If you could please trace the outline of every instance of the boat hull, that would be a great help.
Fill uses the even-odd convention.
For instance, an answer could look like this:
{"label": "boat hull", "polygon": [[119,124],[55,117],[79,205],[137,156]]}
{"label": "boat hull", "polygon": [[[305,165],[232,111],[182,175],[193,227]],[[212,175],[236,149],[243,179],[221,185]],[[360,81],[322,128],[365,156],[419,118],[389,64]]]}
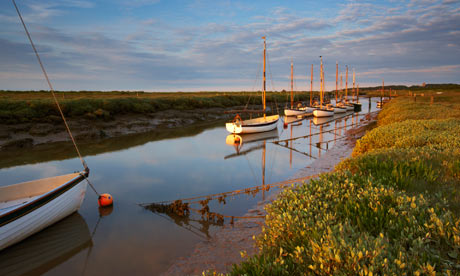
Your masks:
{"label": "boat hull", "polygon": [[332,110],[318,109],[314,111],[313,110],[313,115],[316,117],[329,117],[334,115],[334,111]]}
{"label": "boat hull", "polygon": [[279,119],[279,115],[274,115],[268,116],[249,120],[245,120],[238,122],[232,122],[226,123],[226,129],[231,133],[239,134],[242,133],[253,133],[264,132],[272,130],[277,128],[277,124]]}
{"label": "boat hull", "polygon": [[334,113],[343,113],[347,112],[347,109],[344,107],[340,107],[336,106],[332,108],[334,108]]}
{"label": "boat hull", "polygon": [[2,215],[0,218],[0,250],[18,242],[68,216],[78,210],[84,198],[86,192],[87,184],[81,174],[76,174],[75,178],[53,190],[38,197],[26,205]]}
{"label": "boat hull", "polygon": [[294,109],[285,109],[284,112],[285,116],[296,116],[303,115],[307,114],[307,111],[306,110]]}

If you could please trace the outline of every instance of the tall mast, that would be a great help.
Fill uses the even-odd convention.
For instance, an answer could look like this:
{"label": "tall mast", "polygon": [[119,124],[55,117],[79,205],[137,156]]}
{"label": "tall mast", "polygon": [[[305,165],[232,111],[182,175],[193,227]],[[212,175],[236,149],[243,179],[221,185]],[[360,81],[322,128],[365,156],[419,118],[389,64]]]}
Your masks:
{"label": "tall mast", "polygon": [[310,108],[312,105],[312,100],[313,96],[312,92],[313,82],[313,63],[311,66],[311,82],[310,97]]}
{"label": "tall mast", "polygon": [[340,83],[341,97],[341,102],[343,99],[343,75],[341,72],[340,79]]}
{"label": "tall mast", "polygon": [[346,84],[345,93],[346,91],[345,96],[347,102],[348,100],[348,96],[347,92],[348,86],[348,67],[346,64]]}
{"label": "tall mast", "polygon": [[356,100],[357,98],[357,103],[359,103],[359,84],[357,84],[357,97]]}
{"label": "tall mast", "polygon": [[323,81],[324,83],[323,76],[323,69],[322,56],[320,56],[321,60],[320,71],[320,106],[322,109],[323,101]]}
{"label": "tall mast", "polygon": [[266,89],[266,38],[265,36],[261,38],[264,40],[263,63],[263,96],[262,94],[263,100],[262,98],[263,106],[264,115],[265,117],[266,103],[265,99]]}
{"label": "tall mast", "polygon": [[353,67],[353,98],[354,98],[356,93],[355,84],[355,70]]}
{"label": "tall mast", "polygon": [[338,62],[336,62],[336,95],[335,93],[336,105],[338,101]]}
{"label": "tall mast", "polygon": [[293,62],[291,59],[291,109],[293,109]]}

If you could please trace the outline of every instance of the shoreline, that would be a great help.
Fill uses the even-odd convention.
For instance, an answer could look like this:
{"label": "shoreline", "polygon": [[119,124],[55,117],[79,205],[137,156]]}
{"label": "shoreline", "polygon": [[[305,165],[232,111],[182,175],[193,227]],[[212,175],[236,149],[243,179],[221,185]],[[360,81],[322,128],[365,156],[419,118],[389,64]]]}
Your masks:
{"label": "shoreline", "polygon": [[[229,272],[233,264],[237,264],[244,260],[239,252],[245,252],[245,258],[256,254],[258,250],[255,247],[253,236],[260,235],[265,218],[258,218],[249,220],[238,220],[232,225],[226,225],[216,232],[210,240],[199,242],[195,247],[190,256],[180,258],[174,261],[167,271],[164,272],[160,275],[201,275],[203,271],[210,270],[214,270],[219,273],[224,273]],[[356,141],[364,135],[368,129],[376,119],[378,113],[373,113],[372,116],[364,117],[367,122],[364,126],[349,129],[346,133],[347,139],[337,141],[336,145],[321,157],[308,166],[300,170],[286,180],[287,181],[300,178],[307,178],[316,174],[332,171],[337,164],[342,160],[350,156],[355,146]],[[269,195],[267,199],[259,202],[251,209],[243,216],[266,215],[265,206],[275,200],[280,190]]]}
{"label": "shoreline", "polygon": [[[182,111],[174,110],[167,110],[159,112],[147,114],[134,114],[118,115],[109,120],[81,118],[71,118],[67,119],[71,131],[78,143],[97,142],[112,138],[155,131],[159,132],[193,126],[212,124],[221,121],[230,119],[233,115],[224,113],[225,108],[207,108]],[[52,122],[38,122],[14,124],[0,124],[0,151],[30,148],[47,144],[71,141],[61,119]]]}

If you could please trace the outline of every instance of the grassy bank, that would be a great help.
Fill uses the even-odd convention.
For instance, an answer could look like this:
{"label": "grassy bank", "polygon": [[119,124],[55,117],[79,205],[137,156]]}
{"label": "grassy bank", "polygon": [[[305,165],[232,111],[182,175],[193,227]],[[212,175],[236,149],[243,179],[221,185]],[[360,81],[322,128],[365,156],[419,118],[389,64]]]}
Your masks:
{"label": "grassy bank", "polygon": [[266,227],[257,239],[260,253],[233,267],[231,275],[434,275],[460,275],[460,92],[442,93],[432,105],[429,97],[419,98],[415,103],[412,97],[399,97],[388,104],[378,116],[378,126],[359,140],[353,152],[353,156],[338,165],[335,172],[324,174],[321,178],[282,192],[276,201],[267,207]]}
{"label": "grassy bank", "polygon": [[[109,119],[119,114],[146,114],[170,109],[179,110],[189,110],[205,108],[228,108],[236,106],[255,105],[261,104],[261,94],[257,92],[210,92],[188,93],[181,92],[167,93],[121,92],[83,92],[57,92],[57,96],[66,117],[84,116],[91,119]],[[59,120],[57,109],[50,93],[43,91],[34,92],[0,91],[0,121],[11,124],[25,122]],[[286,93],[280,92],[269,92],[267,96],[267,105],[276,111],[274,104],[284,103],[287,99]],[[303,101],[310,100],[305,92],[296,95],[296,100]]]}
{"label": "grassy bank", "polygon": [[[140,114],[153,113],[169,109],[178,110],[190,110],[208,108],[229,108],[237,106],[254,105],[261,105],[261,92],[161,92],[149,93],[141,91],[133,92],[114,91],[110,92],[84,91],[70,91],[66,92],[56,91],[57,96],[66,117],[79,117],[83,116],[90,119],[110,119],[117,115],[124,114]],[[10,124],[30,122],[51,122],[60,120],[58,112],[50,92],[46,91],[8,91],[0,90],[0,122]],[[400,95],[407,95],[411,91],[423,92],[427,95],[434,94],[441,88],[460,91],[460,85],[428,85],[424,87],[391,86]],[[276,111],[276,105],[283,108],[289,100],[289,92],[284,91],[280,92],[267,92],[267,105]],[[363,95],[380,96],[379,86],[371,88],[364,88],[359,91]],[[309,102],[309,91],[300,91],[295,93],[295,101]],[[333,98],[335,93],[327,92],[326,97]],[[317,98],[319,93],[314,91],[314,97]],[[349,95],[353,94],[351,89],[349,89]]]}

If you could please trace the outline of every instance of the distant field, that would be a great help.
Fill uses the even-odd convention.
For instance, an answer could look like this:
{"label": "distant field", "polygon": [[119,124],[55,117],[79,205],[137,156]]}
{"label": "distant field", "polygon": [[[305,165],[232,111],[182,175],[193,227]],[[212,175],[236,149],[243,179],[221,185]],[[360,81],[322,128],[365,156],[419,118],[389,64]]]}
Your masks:
{"label": "distant field", "polygon": [[[261,92],[153,92],[135,92],[113,91],[109,92],[93,91],[57,91],[56,94],[66,116],[71,117],[84,116],[91,119],[110,119],[114,116],[121,114],[140,114],[153,113],[169,109],[180,110],[189,110],[205,108],[229,108],[237,106],[254,105],[261,105]],[[51,122],[60,119],[50,91],[10,91],[0,90],[0,122],[10,124],[39,121]],[[433,94],[439,91],[460,91],[460,85],[446,84],[448,85],[429,85],[423,87],[390,86],[385,89],[393,88],[400,95],[406,95],[411,91],[419,93]],[[272,111],[277,109],[273,106],[288,103],[290,93],[283,90],[282,92],[267,92],[267,106],[272,107]],[[360,95],[380,96],[381,92],[378,87],[360,89]],[[297,91],[295,95],[295,101],[309,101],[310,91]],[[327,96],[333,97],[333,93],[328,91]],[[317,98],[319,93],[314,91],[314,97]],[[352,89],[347,93],[351,95]]]}

